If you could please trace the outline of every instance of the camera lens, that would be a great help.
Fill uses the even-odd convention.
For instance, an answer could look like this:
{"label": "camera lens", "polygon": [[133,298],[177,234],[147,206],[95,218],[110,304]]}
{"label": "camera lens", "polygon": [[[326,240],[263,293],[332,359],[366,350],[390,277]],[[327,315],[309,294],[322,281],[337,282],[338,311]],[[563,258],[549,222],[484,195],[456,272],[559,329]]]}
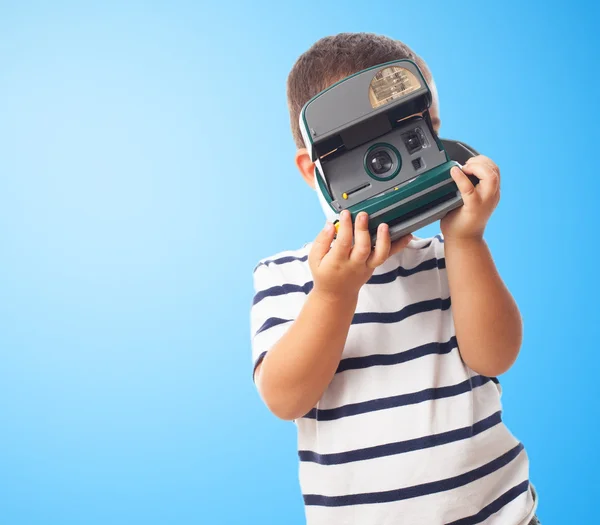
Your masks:
{"label": "camera lens", "polygon": [[364,168],[368,175],[378,181],[387,181],[393,179],[399,173],[402,163],[402,159],[400,153],[393,145],[385,143],[378,143],[373,145],[368,149],[363,158]]}
{"label": "camera lens", "polygon": [[381,175],[386,173],[391,170],[393,165],[393,161],[389,153],[385,150],[381,150],[375,152],[371,154],[368,160],[368,164],[371,171],[376,175]]}

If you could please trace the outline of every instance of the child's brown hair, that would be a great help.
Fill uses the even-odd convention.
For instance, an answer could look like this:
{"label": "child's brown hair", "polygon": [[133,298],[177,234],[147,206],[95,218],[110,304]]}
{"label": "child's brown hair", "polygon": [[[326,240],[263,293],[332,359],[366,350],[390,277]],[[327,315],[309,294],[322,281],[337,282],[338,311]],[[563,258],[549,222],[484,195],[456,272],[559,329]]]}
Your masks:
{"label": "child's brown hair", "polygon": [[406,45],[401,42],[388,37],[369,33],[342,33],[320,39],[298,58],[287,79],[287,99],[293,137],[297,148],[304,148],[299,126],[299,118],[300,112],[305,103],[320,92],[339,80],[365,69],[387,62],[406,58],[415,61],[423,73],[427,82],[431,82],[431,74],[424,61]]}

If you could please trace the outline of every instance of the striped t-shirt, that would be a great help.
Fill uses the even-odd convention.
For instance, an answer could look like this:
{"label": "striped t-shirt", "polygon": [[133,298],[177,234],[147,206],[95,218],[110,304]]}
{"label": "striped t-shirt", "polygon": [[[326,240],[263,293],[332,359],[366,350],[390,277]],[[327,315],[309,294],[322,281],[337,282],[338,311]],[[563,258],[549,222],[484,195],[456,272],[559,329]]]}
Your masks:
{"label": "striped t-shirt", "polygon": [[[300,480],[308,525],[415,525],[470,524],[527,525],[534,516],[536,504],[535,492],[529,481],[529,463],[525,449],[502,422],[499,380],[476,374],[462,361],[457,344],[445,265],[443,237],[431,239],[414,239],[402,252],[389,258],[360,290],[358,302],[337,372],[316,406],[305,416],[297,420]],[[254,272],[255,295],[251,312],[252,348],[255,367],[296,319],[313,284],[307,258],[311,243],[299,250],[284,252],[260,262]]]}

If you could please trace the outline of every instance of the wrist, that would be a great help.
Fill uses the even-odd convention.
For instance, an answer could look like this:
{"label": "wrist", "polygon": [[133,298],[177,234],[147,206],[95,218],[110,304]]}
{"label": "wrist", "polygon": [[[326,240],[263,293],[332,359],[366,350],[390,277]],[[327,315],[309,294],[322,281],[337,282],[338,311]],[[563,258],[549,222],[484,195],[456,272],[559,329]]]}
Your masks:
{"label": "wrist", "polygon": [[478,249],[486,244],[483,237],[483,233],[480,234],[471,235],[465,236],[458,236],[452,235],[448,236],[444,235],[444,242],[447,247],[453,248],[455,247],[461,249]]}
{"label": "wrist", "polygon": [[349,305],[347,306],[354,305],[355,308],[358,299],[358,290],[332,290],[321,287],[315,284],[310,294],[311,295],[320,302],[337,308]]}

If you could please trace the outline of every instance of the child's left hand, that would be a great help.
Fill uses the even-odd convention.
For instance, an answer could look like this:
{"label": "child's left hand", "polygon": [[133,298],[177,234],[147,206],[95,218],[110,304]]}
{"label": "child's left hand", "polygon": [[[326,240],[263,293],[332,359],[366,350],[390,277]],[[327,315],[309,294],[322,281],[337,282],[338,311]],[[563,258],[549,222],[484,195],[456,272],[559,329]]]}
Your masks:
{"label": "child's left hand", "polygon": [[[447,214],[441,221],[441,229],[445,238],[465,240],[481,239],[488,221],[500,199],[500,171],[497,165],[490,159],[482,155],[478,155],[469,159],[461,170],[457,167],[451,169],[451,175],[458,187],[464,202],[463,206]],[[472,183],[466,175],[473,175],[480,180],[476,187]]]}

